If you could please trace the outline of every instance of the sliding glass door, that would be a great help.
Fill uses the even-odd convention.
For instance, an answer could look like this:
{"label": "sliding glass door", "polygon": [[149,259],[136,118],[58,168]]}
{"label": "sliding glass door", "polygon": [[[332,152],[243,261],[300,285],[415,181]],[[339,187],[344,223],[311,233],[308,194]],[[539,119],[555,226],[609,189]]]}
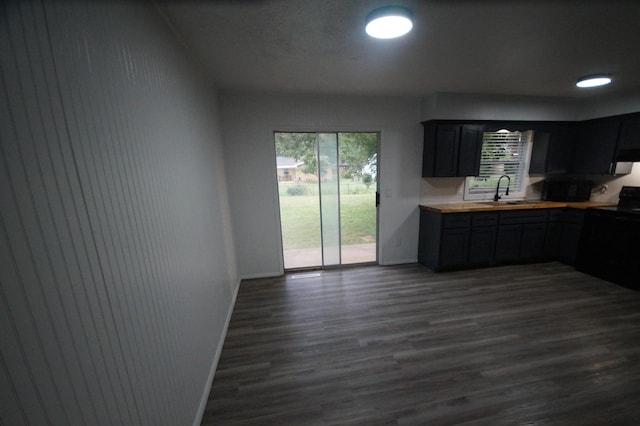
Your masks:
{"label": "sliding glass door", "polygon": [[281,226],[285,269],[312,268],[357,263],[377,262],[377,211],[376,206],[378,133],[303,133],[275,132]]}

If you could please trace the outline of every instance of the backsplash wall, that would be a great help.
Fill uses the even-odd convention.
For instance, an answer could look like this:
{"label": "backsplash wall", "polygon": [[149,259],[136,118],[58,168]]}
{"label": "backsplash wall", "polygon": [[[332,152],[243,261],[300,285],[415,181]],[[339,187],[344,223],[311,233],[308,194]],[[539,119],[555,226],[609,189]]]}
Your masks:
{"label": "backsplash wall", "polygon": [[[421,185],[421,204],[459,203],[464,201],[464,193],[465,177],[456,177],[446,178],[436,177],[434,178],[422,178]],[[537,199],[541,197],[542,183],[545,177],[535,176],[530,176],[526,191],[526,198]],[[486,199],[492,199],[489,195]]]}
{"label": "backsplash wall", "polygon": [[[451,178],[422,178],[421,185],[421,193],[420,204],[426,204],[456,203],[464,201],[464,184],[465,178],[461,177],[453,177]],[[593,192],[590,199],[593,201],[617,203],[620,189],[624,186],[640,186],[640,165],[635,163],[631,173],[627,175],[617,176],[572,176],[572,178],[581,179],[585,179],[593,181],[595,185],[607,185],[607,189],[605,193]],[[542,185],[546,177],[540,176],[530,176],[526,191],[526,199],[538,199],[541,197]]]}

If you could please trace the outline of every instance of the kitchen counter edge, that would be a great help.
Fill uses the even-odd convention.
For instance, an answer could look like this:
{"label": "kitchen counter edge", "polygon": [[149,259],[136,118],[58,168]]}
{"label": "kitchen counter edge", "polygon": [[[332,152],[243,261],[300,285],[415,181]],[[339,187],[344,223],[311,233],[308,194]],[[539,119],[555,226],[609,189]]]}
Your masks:
{"label": "kitchen counter edge", "polygon": [[489,211],[519,210],[540,209],[567,208],[585,209],[591,207],[616,206],[616,204],[604,202],[587,201],[581,202],[565,202],[543,201],[534,200],[530,203],[518,204],[509,204],[502,202],[495,204],[491,202],[468,202],[456,203],[434,204],[420,204],[419,208],[423,210],[442,213],[459,213],[466,212]]}

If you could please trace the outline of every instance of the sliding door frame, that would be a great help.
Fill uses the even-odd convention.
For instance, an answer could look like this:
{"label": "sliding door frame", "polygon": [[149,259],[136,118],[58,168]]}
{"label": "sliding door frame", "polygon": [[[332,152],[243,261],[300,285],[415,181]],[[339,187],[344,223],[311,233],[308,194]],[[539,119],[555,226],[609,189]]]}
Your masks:
{"label": "sliding door frame", "polygon": [[[380,228],[379,224],[380,186],[380,155],[381,131],[337,131],[333,130],[327,131],[309,131],[303,130],[293,131],[273,130],[273,136],[277,133],[304,133],[316,135],[316,152],[318,183],[318,190],[320,222],[320,238],[321,264],[296,268],[285,268],[284,261],[284,242],[282,238],[282,222],[280,206],[280,198],[278,194],[278,220],[280,228],[281,242],[282,267],[284,272],[306,270],[329,269],[378,264],[380,246],[379,241]],[[375,191],[375,260],[358,263],[342,264],[342,233],[340,181],[339,177],[340,169],[340,135],[344,133],[363,133],[376,134],[376,168]],[[323,214],[323,190],[320,169],[320,135],[335,135],[336,166],[335,171],[335,190],[337,194],[336,201],[337,227],[337,262],[330,263],[326,261],[325,233],[327,229]]]}

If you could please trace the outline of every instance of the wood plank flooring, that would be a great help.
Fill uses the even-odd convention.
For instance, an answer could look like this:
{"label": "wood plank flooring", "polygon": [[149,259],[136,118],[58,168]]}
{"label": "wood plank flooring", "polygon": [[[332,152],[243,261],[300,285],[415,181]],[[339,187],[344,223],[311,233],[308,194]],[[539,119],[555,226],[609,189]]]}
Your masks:
{"label": "wood plank flooring", "polygon": [[640,293],[583,274],[557,262],[435,274],[419,265],[376,266],[320,272],[320,276],[297,279],[289,277],[243,281],[203,419],[202,425],[370,425],[457,424],[502,425],[640,425]]}

